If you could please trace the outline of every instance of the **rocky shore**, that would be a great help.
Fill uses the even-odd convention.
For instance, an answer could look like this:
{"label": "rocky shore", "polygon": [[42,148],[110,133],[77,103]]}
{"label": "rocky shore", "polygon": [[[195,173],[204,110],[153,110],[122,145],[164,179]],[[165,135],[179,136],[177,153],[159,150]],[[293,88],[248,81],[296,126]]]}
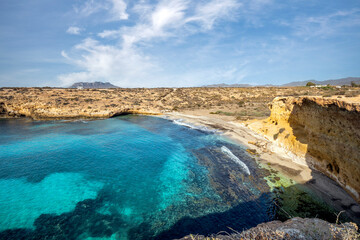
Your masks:
{"label": "rocky shore", "polygon": [[[260,163],[264,165],[271,165],[272,168],[280,172],[287,178],[295,180],[296,183],[303,184],[310,188],[315,190],[319,195],[323,199],[330,205],[334,207],[338,212],[346,210],[346,215],[355,222],[360,223],[360,207],[356,200],[338,184],[310,166],[304,161],[300,161],[298,156],[287,149],[279,145],[274,141],[261,134],[249,129],[248,122],[243,122],[231,121],[230,119],[219,116],[214,116],[210,114],[206,115],[200,111],[188,111],[183,113],[168,113],[158,117],[164,117],[168,119],[181,119],[192,127],[197,128],[205,127],[209,129],[218,130],[222,134],[247,147],[251,155]],[[266,121],[262,119],[260,122]]]}
{"label": "rocky shore", "polygon": [[270,117],[263,121],[259,121],[251,122],[248,127],[265,136],[279,146],[294,154],[294,158],[298,163],[309,166],[318,170],[339,183],[346,190],[360,203],[360,98],[343,99],[333,98],[326,99],[319,97],[288,97],[286,98],[275,98],[270,105],[271,113]]}
{"label": "rocky shore", "polygon": [[[345,97],[277,97],[294,93],[294,88],[212,89],[201,88],[185,89],[113,89],[93,90],[21,88],[19,89],[0,89],[0,118],[29,117],[36,120],[90,118],[107,118],[127,114],[150,114],[174,120],[179,119],[195,126],[204,126],[221,131],[225,135],[246,146],[251,154],[261,163],[269,165],[300,184],[306,184],[321,193],[325,199],[339,211],[345,210],[348,217],[356,222],[360,222],[360,208],[358,203],[360,190],[360,98],[351,96]],[[338,229],[341,233],[341,226],[332,225],[316,219],[304,220],[297,219],[283,224],[277,222],[256,227],[260,237],[265,225],[270,234],[281,232],[282,226],[301,227],[317,224],[324,229]],[[314,90],[306,88],[298,88],[300,93],[323,95],[322,90]],[[285,237],[269,239],[287,239],[289,232],[283,231],[280,235]],[[312,235],[300,235],[306,237],[298,239],[324,239],[322,238],[305,238]],[[290,233],[305,234],[301,229]],[[265,110],[266,105],[273,99],[269,106],[271,111]],[[347,239],[342,234],[338,239]],[[338,183],[329,180],[326,175]],[[233,238],[217,238],[221,239],[235,239]]]}
{"label": "rocky shore", "polygon": [[294,218],[284,222],[276,221],[260,224],[256,227],[247,230],[240,233],[230,229],[228,232],[223,232],[213,236],[200,236],[195,234],[186,236],[178,240],[204,240],[208,239],[221,240],[254,240],[252,239],[261,240],[291,240],[295,239],[300,240],[321,240],[325,239],[348,240],[357,240],[360,236],[357,232],[358,230],[357,225],[352,223],[338,224],[332,224],[322,220],[314,218],[310,219],[306,218]]}

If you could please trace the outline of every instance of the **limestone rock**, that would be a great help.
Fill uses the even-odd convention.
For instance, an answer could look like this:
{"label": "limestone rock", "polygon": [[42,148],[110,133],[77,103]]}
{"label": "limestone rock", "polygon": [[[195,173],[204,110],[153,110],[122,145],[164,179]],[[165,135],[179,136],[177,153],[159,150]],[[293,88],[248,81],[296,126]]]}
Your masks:
{"label": "limestone rock", "polygon": [[360,203],[360,101],[339,99],[335,98],[309,97],[278,97],[270,104],[271,114],[269,118],[264,121],[258,121],[250,123],[249,127],[268,138],[297,156],[299,163],[305,164],[311,166],[335,180]]}

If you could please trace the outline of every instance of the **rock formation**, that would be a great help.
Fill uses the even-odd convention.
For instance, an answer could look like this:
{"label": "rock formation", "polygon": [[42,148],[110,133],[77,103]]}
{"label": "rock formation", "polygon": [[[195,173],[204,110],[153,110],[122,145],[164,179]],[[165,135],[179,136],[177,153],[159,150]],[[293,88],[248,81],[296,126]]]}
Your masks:
{"label": "rock formation", "polygon": [[314,218],[312,219],[294,218],[285,222],[275,221],[260,224],[256,227],[250,229],[240,233],[235,233],[229,234],[222,233],[212,237],[208,237],[195,235],[190,235],[180,239],[181,240],[204,240],[208,239],[225,240],[232,240],[236,239],[251,240],[255,239],[260,240],[266,240],[270,239],[275,240],[291,240],[295,239],[302,240],[312,240],[333,239],[342,240],[358,239],[359,235],[357,232],[358,228],[356,224],[352,223],[347,223],[339,225],[335,224],[332,224],[322,220]]}
{"label": "rock formation", "polygon": [[6,110],[5,103],[1,102],[0,105],[0,115],[2,115],[6,114]]}
{"label": "rock formation", "polygon": [[336,89],[328,89],[300,87],[294,88],[269,88],[265,87],[243,88],[232,88],[154,88],[148,89],[144,88],[130,89],[119,88],[101,89],[74,89],[52,88],[0,88],[0,103],[1,107],[7,114],[0,114],[3,117],[17,117],[22,115],[36,119],[61,118],[105,118],[132,112],[145,113],[159,113],[171,111],[194,111],[203,110],[203,113],[229,117],[239,120],[243,120],[264,118],[269,116],[270,112],[267,107],[267,103],[278,96],[289,96],[301,94],[306,95],[342,94],[346,97],[360,94],[360,88]]}
{"label": "rock formation", "polygon": [[299,163],[308,165],[320,171],[336,181],[345,189],[360,203],[360,103],[359,98],[333,98],[311,97],[280,97],[274,99],[270,105],[271,115],[268,119],[261,121],[257,121],[249,124],[250,128],[265,136],[276,143],[289,151],[289,153],[294,154],[294,161]]}

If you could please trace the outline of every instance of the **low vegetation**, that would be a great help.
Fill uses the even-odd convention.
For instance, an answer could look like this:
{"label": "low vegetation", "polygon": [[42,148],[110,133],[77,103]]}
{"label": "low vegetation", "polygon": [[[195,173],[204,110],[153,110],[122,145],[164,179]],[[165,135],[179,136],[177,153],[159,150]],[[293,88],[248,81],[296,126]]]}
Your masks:
{"label": "low vegetation", "polygon": [[11,109],[15,112],[22,109],[26,108],[30,111],[41,109],[42,112],[58,111],[63,112],[81,113],[83,115],[90,114],[96,112],[117,112],[122,109],[128,109],[138,111],[163,112],[176,111],[180,112],[189,111],[201,111],[216,115],[218,117],[229,117],[239,120],[244,120],[264,118],[268,117],[270,113],[267,104],[272,101],[275,97],[288,96],[318,96],[331,97],[335,96],[346,97],[353,97],[360,94],[360,87],[349,87],[338,88],[330,86],[324,87],[263,87],[241,88],[156,88],[150,89],[140,88],[122,89],[124,88],[108,89],[81,89],[39,88],[0,88],[0,102],[6,103],[7,108]]}

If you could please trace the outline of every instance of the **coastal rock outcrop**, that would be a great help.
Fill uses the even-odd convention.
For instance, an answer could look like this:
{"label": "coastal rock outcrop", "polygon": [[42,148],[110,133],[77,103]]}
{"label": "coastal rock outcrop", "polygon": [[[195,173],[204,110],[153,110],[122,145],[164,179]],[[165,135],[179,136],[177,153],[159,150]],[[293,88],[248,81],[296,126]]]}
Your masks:
{"label": "coastal rock outcrop", "polygon": [[292,154],[294,161],[301,164],[305,164],[318,170],[336,181],[356,199],[360,203],[360,102],[358,98],[334,98],[312,97],[277,97],[268,105],[271,111],[271,115],[268,119],[249,123],[248,127],[265,136],[270,140],[275,142]]}
{"label": "coastal rock outcrop", "polygon": [[339,225],[329,223],[323,220],[314,218],[310,219],[306,218],[293,218],[285,222],[275,221],[260,224],[256,227],[247,230],[240,233],[226,234],[219,234],[213,237],[209,237],[194,235],[189,235],[179,240],[204,240],[208,239],[229,240],[237,239],[250,240],[254,239],[261,240],[266,240],[270,239],[275,240],[290,240],[294,239],[303,240],[341,239],[358,239],[359,235],[357,232],[358,228],[356,224],[352,223],[347,223]]}
{"label": "coastal rock outcrop", "polygon": [[5,105],[3,102],[0,102],[0,115],[2,115],[6,114],[6,110]]}

